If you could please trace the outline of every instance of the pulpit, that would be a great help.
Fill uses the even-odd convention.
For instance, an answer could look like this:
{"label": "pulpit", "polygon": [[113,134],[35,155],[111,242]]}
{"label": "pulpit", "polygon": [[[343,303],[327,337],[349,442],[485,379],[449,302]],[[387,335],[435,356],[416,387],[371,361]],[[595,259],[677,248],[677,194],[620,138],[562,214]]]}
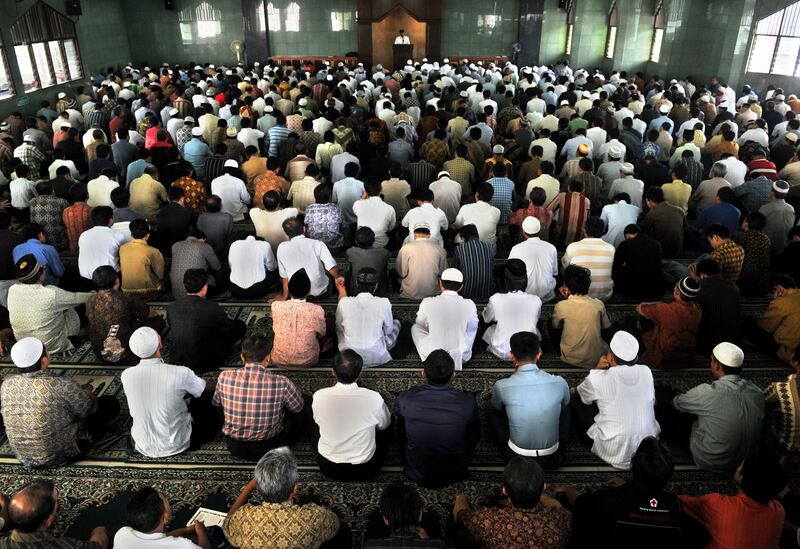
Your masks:
{"label": "pulpit", "polygon": [[413,44],[393,44],[393,70],[401,69],[406,66],[406,61],[413,58]]}

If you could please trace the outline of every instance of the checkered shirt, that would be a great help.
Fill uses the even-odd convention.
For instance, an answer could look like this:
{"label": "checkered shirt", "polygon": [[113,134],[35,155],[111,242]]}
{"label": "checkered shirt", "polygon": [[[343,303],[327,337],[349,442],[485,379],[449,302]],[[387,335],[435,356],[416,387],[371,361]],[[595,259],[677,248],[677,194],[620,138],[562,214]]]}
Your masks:
{"label": "checkered shirt", "polygon": [[294,384],[285,376],[273,374],[259,364],[249,363],[241,368],[223,371],[219,376],[212,404],[223,407],[224,417],[223,434],[240,441],[266,440],[275,436],[281,432],[283,427],[284,409],[297,413],[303,408],[304,399]]}

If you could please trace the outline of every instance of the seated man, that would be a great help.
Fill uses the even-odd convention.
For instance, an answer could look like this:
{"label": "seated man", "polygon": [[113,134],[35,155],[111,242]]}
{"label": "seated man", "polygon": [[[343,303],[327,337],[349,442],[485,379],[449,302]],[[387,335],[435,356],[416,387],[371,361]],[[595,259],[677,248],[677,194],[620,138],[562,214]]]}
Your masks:
{"label": "seated man", "polygon": [[208,273],[203,269],[189,269],[184,274],[184,285],[188,295],[170,303],[167,307],[167,321],[170,327],[168,341],[171,361],[188,367],[199,374],[218,368],[240,342],[246,331],[246,324],[241,319],[231,319],[219,304],[206,298],[208,291]]}
{"label": "seated man", "polygon": [[388,363],[392,358],[388,351],[396,345],[401,325],[400,321],[393,319],[390,299],[375,296],[379,283],[379,275],[374,269],[366,267],[358,271],[354,281],[356,289],[355,297],[348,297],[343,277],[338,277],[336,281],[339,294],[339,300],[336,311],[336,327],[339,350],[349,349],[358,353],[367,367]]}
{"label": "seated man", "polygon": [[560,357],[562,362],[588,369],[596,365],[599,358],[607,352],[608,347],[601,334],[601,330],[610,328],[611,324],[604,305],[601,301],[586,295],[591,283],[591,276],[588,269],[571,264],[564,270],[564,285],[559,289],[562,296],[566,299],[555,304],[551,322],[552,328],[557,331],[561,328],[560,341]]}
{"label": "seated man", "polygon": [[228,257],[230,268],[230,283],[229,290],[233,297],[246,300],[263,298],[277,283],[277,263],[269,243],[252,235],[248,235],[233,242],[229,248]]}
{"label": "seated man", "polygon": [[493,245],[479,239],[478,231],[475,225],[469,224],[459,228],[458,235],[461,241],[453,250],[454,266],[464,274],[465,284],[461,291],[463,296],[476,299],[486,299],[492,294],[495,288],[494,257],[495,249]]}
{"label": "seated man", "polygon": [[24,255],[31,254],[42,264],[46,271],[45,285],[58,285],[61,277],[65,274],[65,269],[58,252],[55,247],[47,243],[43,227],[37,223],[29,223],[23,227],[21,232],[25,242],[19,244],[13,247],[11,258],[15,262],[20,260]]}
{"label": "seated man", "polygon": [[285,301],[276,300],[271,303],[271,313],[274,336],[271,363],[287,367],[307,367],[318,363],[320,353],[333,348],[333,340],[328,335],[328,327],[325,313],[321,306],[306,301],[310,290],[310,281],[304,269],[300,269],[291,276],[288,285],[289,299]]}
{"label": "seated man", "polygon": [[615,251],[614,246],[605,242],[601,238],[605,231],[605,224],[599,217],[593,216],[587,219],[585,226],[585,237],[572,243],[567,247],[562,259],[562,264],[565,269],[569,265],[577,265],[589,269],[591,276],[591,284],[587,295],[605,302],[612,296],[614,288],[611,274]]}
{"label": "seated man", "polygon": [[379,280],[377,290],[373,291],[374,295],[383,296],[387,294],[388,279],[387,268],[388,261],[392,254],[384,247],[374,247],[375,237],[374,231],[368,227],[361,227],[355,231],[355,245],[347,250],[346,255],[349,262],[349,268],[345,276],[347,283],[348,291],[354,295],[359,291],[357,285],[357,274],[364,268],[371,268],[377,273]]}
{"label": "seated man", "polygon": [[[203,522],[196,521],[192,525],[167,532],[166,527],[171,517],[171,507],[166,496],[151,487],[145,487],[137,490],[131,497],[126,507],[126,513],[125,526],[119,529],[115,535],[113,544],[115,549],[146,549],[151,547],[155,549],[166,547],[177,549],[213,549]],[[196,543],[188,538],[196,538]]]}
{"label": "seated man", "polygon": [[794,371],[786,380],[772,383],[768,386],[765,392],[765,404],[767,413],[765,431],[768,431],[782,453],[796,454],[800,453],[800,416],[800,410],[794,404],[800,397],[800,388],[798,384],[798,374],[800,374],[800,346],[798,346],[793,354],[790,364]]}
{"label": "seated man", "polygon": [[757,386],[741,377],[744,354],[740,348],[728,342],[722,342],[713,349],[711,359],[711,371],[714,381],[710,384],[703,384],[670,399],[669,389],[659,393],[659,421],[663,428],[663,439],[685,450],[690,450],[695,464],[702,469],[722,474],[731,474],[745,457],[758,447],[761,436],[765,405],[764,394]]}
{"label": "seated man", "polygon": [[243,341],[241,359],[244,364],[242,368],[226,370],[220,373],[213,398],[213,404],[222,407],[224,416],[223,432],[228,449],[234,456],[249,460],[257,460],[269,450],[293,442],[305,426],[309,410],[296,386],[285,376],[274,374],[266,367],[269,360],[269,342],[261,335],[249,336]]}
{"label": "seated man", "polygon": [[557,250],[553,245],[540,239],[541,223],[537,218],[530,216],[523,221],[522,226],[524,240],[513,247],[509,254],[509,259],[520,259],[525,262],[528,276],[527,292],[538,296],[544,303],[554,298],[555,278],[558,274]]}
{"label": "seated man", "polygon": [[478,326],[476,305],[471,300],[461,297],[458,293],[463,287],[463,275],[458,269],[448,268],[441,274],[440,285],[441,296],[424,298],[418,309],[415,322],[411,329],[411,335],[421,360],[425,361],[429,354],[438,349],[442,349],[449,353],[454,361],[456,370],[462,370],[462,362],[468,362],[472,356],[472,349]]}
{"label": "seated man", "polygon": [[383,522],[380,526],[388,535],[382,538],[376,537],[372,538],[368,537],[371,532],[369,526],[365,536],[364,549],[382,549],[388,547],[412,547],[416,549],[442,549],[446,547],[440,539],[430,539],[430,533],[423,528],[420,524],[422,513],[422,501],[417,490],[413,485],[400,482],[395,482],[384,487],[379,503],[380,511]]}
{"label": "seated man", "polygon": [[443,247],[430,239],[431,235],[430,226],[426,223],[419,223],[412,226],[413,239],[402,246],[398,253],[396,264],[396,272],[399,279],[401,296],[410,299],[423,299],[438,294],[439,278],[441,274],[447,267],[447,254]]}
{"label": "seated man", "polygon": [[576,547],[589,547],[593,545],[605,547],[647,547],[657,549],[669,549],[684,546],[681,528],[681,506],[676,495],[665,490],[673,474],[674,464],[668,449],[654,437],[648,437],[642,440],[631,460],[632,481],[627,482],[619,477],[614,477],[608,481],[608,487],[581,494],[574,486],[557,486],[554,492],[564,494],[572,507],[573,519],[572,525],[573,541]]}
{"label": "seated man", "polygon": [[584,442],[593,441],[592,452],[604,461],[619,469],[629,469],[632,456],[642,440],[650,436],[658,436],[660,429],[654,413],[655,394],[652,373],[648,367],[637,363],[639,351],[639,344],[635,337],[624,331],[618,331],[612,339],[609,352],[600,358],[596,366],[579,386],[571,402],[573,424]]}
{"label": "seated man", "polygon": [[88,452],[92,446],[92,441],[104,433],[106,426],[119,414],[120,408],[116,397],[107,395],[96,397],[90,387],[82,387],[72,378],[47,372],[51,356],[40,340],[32,337],[18,339],[11,349],[11,359],[17,369],[17,375],[9,375],[3,381],[0,396],[6,435],[17,459],[27,468],[58,467]]}
{"label": "seated man", "polygon": [[571,532],[571,515],[559,502],[543,493],[546,488],[544,471],[533,459],[515,455],[504,468],[501,494],[508,499],[499,507],[473,507],[465,494],[457,494],[453,512],[455,522],[469,537],[487,549],[528,549],[532,547],[566,548]]}
{"label": "seated man", "polygon": [[485,323],[489,324],[484,333],[483,339],[488,345],[487,350],[495,356],[503,360],[510,360],[510,339],[516,332],[531,332],[539,336],[538,323],[540,317],[542,305],[541,299],[537,296],[526,292],[527,284],[527,275],[525,263],[520,259],[508,259],[504,271],[504,277],[506,293],[497,293],[491,296],[487,305],[482,312],[482,318]]}
{"label": "seated man", "polygon": [[78,265],[81,276],[91,281],[94,270],[98,267],[104,265],[110,265],[118,272],[120,271],[119,248],[125,241],[124,236],[111,228],[114,223],[112,208],[106,206],[99,206],[91,210],[92,228],[83,232],[78,239]]}
{"label": "seated man", "polygon": [[[132,333],[142,326],[147,326],[159,332],[164,330],[166,323],[160,315],[150,316],[151,312],[148,306],[136,296],[124,293],[120,289],[119,274],[110,266],[100,266],[95,271],[91,280],[99,290],[86,301],[86,313],[89,323],[89,337],[95,357],[107,362],[116,363],[127,357],[129,349],[128,341]],[[120,343],[119,348],[105,343],[114,326],[116,326],[114,338]]]}
{"label": "seated man", "polygon": [[[121,379],[133,423],[131,427],[131,437],[136,451],[148,457],[165,457],[178,454],[190,448],[196,449],[216,435],[219,425],[216,414],[210,406],[210,394],[214,393],[215,383],[208,383],[186,367],[166,364],[161,357],[162,342],[157,332],[150,327],[141,327],[131,335],[129,344],[133,353],[141,359],[138,365],[124,370]],[[187,396],[194,397],[187,406]],[[209,396],[200,400],[204,392]]]}
{"label": "seated man", "polygon": [[24,255],[15,265],[14,272],[18,283],[10,287],[8,293],[8,309],[9,319],[16,339],[20,340],[26,337],[34,337],[42,341],[49,351],[55,353],[67,353],[75,347],[68,337],[78,336],[81,331],[81,320],[75,308],[85,304],[92,294],[67,292],[56,286],[44,286],[46,271],[32,254]]}
{"label": "seated man", "polygon": [[137,219],[130,222],[130,230],[133,241],[123,244],[120,248],[119,253],[122,282],[121,286],[123,292],[136,295],[146,300],[157,298],[165,289],[165,262],[162,253],[155,247],[149,245],[150,229],[147,220]]}
{"label": "seated man", "polygon": [[642,299],[660,299],[663,295],[664,291],[661,244],[649,236],[635,223],[624,227],[624,240],[618,244],[612,266],[612,278],[614,287],[618,293],[627,296]]}
{"label": "seated man", "polygon": [[490,430],[502,454],[508,458],[515,455],[531,457],[545,468],[556,468],[561,464],[563,453],[558,441],[569,433],[568,414],[562,414],[570,402],[569,388],[564,378],[541,371],[537,365],[542,356],[539,337],[533,332],[517,332],[511,338],[511,360],[516,370],[511,377],[498,380],[492,390],[491,405],[487,411]]}
{"label": "seated man", "polygon": [[693,367],[697,335],[701,317],[701,309],[694,301],[700,289],[700,283],[692,278],[688,277],[680,280],[673,290],[673,301],[660,303],[641,303],[636,306],[637,313],[653,326],[643,331],[642,338],[645,348],[641,359],[652,368],[668,370]]}
{"label": "seated man", "polygon": [[[741,490],[733,496],[714,493],[698,496],[680,495],[680,501],[687,516],[701,525],[711,538],[708,542],[709,547],[751,548],[760,547],[778,547],[784,526],[785,512],[778,500],[786,485],[786,475],[779,461],[766,450],[759,450],[744,459],[736,470],[734,478]],[[757,524],[759,528],[753,528],[752,524]]]}
{"label": "seated man", "polygon": [[786,363],[790,363],[794,350],[800,347],[800,292],[797,288],[796,282],[788,275],[776,275],[774,283],[774,296],[766,310],[756,322],[746,319],[750,325],[748,336],[758,347],[769,353],[777,353],[778,357]]}
{"label": "seated man", "polygon": [[288,240],[278,245],[277,256],[278,269],[282,284],[282,292],[274,299],[281,301],[288,299],[288,283],[293,274],[299,270],[303,269],[310,281],[311,286],[310,295],[317,297],[324,297],[328,294],[330,283],[329,274],[334,280],[338,273],[337,263],[323,242],[305,237],[305,228],[301,221],[294,216],[283,221],[283,228]]}
{"label": "seated man", "polygon": [[[441,232],[447,230],[448,226],[447,218],[444,212],[433,205],[434,196],[432,191],[428,189],[422,189],[416,193],[418,207],[413,208],[405,215],[401,221],[401,225],[410,229],[413,233],[413,228],[421,224],[426,224],[430,232],[430,240],[440,246],[444,243]],[[404,243],[408,243],[412,241],[413,237],[411,233],[406,239]]]}
{"label": "seated man", "polygon": [[454,361],[446,351],[436,350],[431,353],[424,362],[423,376],[428,382],[398,394],[392,410],[398,421],[399,440],[405,466],[404,470],[406,477],[413,481],[429,485],[440,486],[464,478],[467,474],[467,465],[480,437],[480,422],[478,406],[473,395],[448,386],[455,375]]}
{"label": "seated man", "polygon": [[[268,451],[256,464],[254,479],[247,484],[229,511],[223,525],[223,531],[229,543],[241,549],[262,549],[266,547],[319,547],[342,532],[339,520],[335,513],[313,503],[299,505],[292,502],[298,488],[297,461],[288,447],[281,447]],[[263,502],[257,506],[249,503],[250,495],[257,489]]]}
{"label": "seated man", "polygon": [[739,342],[742,333],[740,312],[741,308],[740,297],[740,291],[734,282],[721,276],[720,264],[710,258],[699,261],[694,269],[695,274],[694,278],[699,278],[700,288],[695,299],[701,310],[701,318],[698,330],[697,343],[698,350],[704,353],[708,352],[721,342],[728,341],[735,343]]}
{"label": "seated man", "polygon": [[337,381],[335,386],[318,390],[314,393],[312,403],[313,417],[319,428],[320,437],[316,447],[317,461],[321,472],[328,477],[338,480],[364,480],[373,477],[379,470],[388,445],[387,430],[391,422],[391,415],[381,395],[376,392],[356,385],[363,366],[362,358],[355,352],[348,349],[337,354],[334,359],[333,374]]}
{"label": "seated man", "polygon": [[57,537],[49,531],[52,525],[56,522],[58,510],[58,492],[51,480],[37,480],[27,484],[14,494],[8,507],[8,516],[13,528],[9,536],[0,540],[0,547],[10,549],[42,547],[69,547],[91,549],[106,549],[109,545],[109,538],[105,527],[101,526],[95,528],[91,531],[88,541],[81,541],[66,537]]}

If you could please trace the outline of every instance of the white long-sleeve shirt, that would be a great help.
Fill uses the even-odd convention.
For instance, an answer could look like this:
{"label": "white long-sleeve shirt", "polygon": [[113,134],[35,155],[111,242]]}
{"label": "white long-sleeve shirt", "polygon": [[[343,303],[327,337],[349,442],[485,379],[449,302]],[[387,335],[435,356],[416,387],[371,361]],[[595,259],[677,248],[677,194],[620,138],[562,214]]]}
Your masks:
{"label": "white long-sleeve shirt", "polygon": [[528,280],[527,293],[536,295],[545,302],[553,299],[556,282],[555,278],[558,274],[558,267],[557,250],[553,245],[537,237],[533,237],[517,244],[510,250],[509,259],[521,259],[526,265]]}
{"label": "white long-sleeve shirt", "polygon": [[389,350],[396,342],[399,333],[400,323],[393,319],[391,303],[388,299],[374,296],[366,292],[362,292],[355,296],[345,298],[339,301],[336,312],[336,326],[339,350],[350,349],[356,352],[362,357],[365,366],[374,366],[383,364],[391,360]]}
{"label": "white long-sleeve shirt", "polygon": [[455,363],[455,370],[462,370],[462,363],[470,360],[472,353],[472,348],[478,326],[478,319],[476,305],[470,300],[462,297],[453,291],[446,290],[440,295],[423,299],[418,310],[415,323],[412,327],[412,337],[420,357],[424,361],[431,352],[442,348],[451,355]]}
{"label": "white long-sleeve shirt", "polygon": [[507,293],[499,293],[492,295],[482,314],[483,320],[487,323],[496,322],[487,327],[482,339],[488,344],[488,351],[504,360],[510,360],[510,337],[518,332],[527,331],[540,335],[537,326],[541,311],[542,303],[540,297],[521,291],[515,291]]}
{"label": "white long-sleeve shirt", "polygon": [[224,174],[214,179],[211,183],[211,190],[212,194],[219,196],[222,202],[222,211],[226,212],[232,215],[234,221],[242,221],[247,210],[247,206],[250,202],[251,198],[246,188],[244,181],[229,174]]}

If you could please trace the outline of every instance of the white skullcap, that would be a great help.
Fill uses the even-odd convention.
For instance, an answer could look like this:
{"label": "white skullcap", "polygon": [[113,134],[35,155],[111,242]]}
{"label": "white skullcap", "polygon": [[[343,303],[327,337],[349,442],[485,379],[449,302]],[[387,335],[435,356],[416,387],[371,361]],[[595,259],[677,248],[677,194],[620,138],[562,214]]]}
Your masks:
{"label": "white skullcap", "polygon": [[66,93],[62,92],[59,92],[57,97],[60,99],[62,99],[66,97]]}
{"label": "white skullcap", "polygon": [[408,65],[413,65],[413,61],[410,59],[408,59],[406,63]]}
{"label": "white skullcap", "polygon": [[610,350],[615,356],[624,361],[629,362],[635,360],[639,352],[639,344],[635,337],[626,331],[620,330],[615,333],[610,343]]}
{"label": "white skullcap", "polygon": [[194,117],[188,116],[184,118],[184,122],[187,123],[194,123],[195,121]]}
{"label": "white skullcap", "polygon": [[44,353],[44,347],[42,343],[39,339],[32,337],[25,337],[14,344],[11,349],[10,356],[15,366],[19,368],[27,368],[32,366],[40,360]]}
{"label": "white skullcap", "polygon": [[569,101],[567,100],[562,100],[560,103],[561,106],[568,105],[569,105]]}
{"label": "white skullcap", "polygon": [[203,135],[203,131],[202,129],[198,127],[194,127],[191,131],[192,136],[198,137]]}
{"label": "white skullcap", "polygon": [[448,268],[443,271],[441,275],[441,280],[459,283],[463,283],[463,273],[459,270],[455,268]]}
{"label": "white skullcap", "polygon": [[326,77],[326,80],[329,81],[333,81],[333,75],[328,74]]}
{"label": "white skullcap", "polygon": [[267,105],[264,109],[265,112],[270,113],[274,111],[274,109],[271,105]]}
{"label": "white skullcap", "polygon": [[529,216],[525,218],[522,224],[522,228],[524,233],[531,235],[535,235],[539,233],[541,229],[541,224],[537,217]]}
{"label": "white skullcap", "polygon": [[215,69],[216,68],[214,64],[210,64],[209,63],[208,68],[213,69]]}
{"label": "white skullcap", "polygon": [[301,106],[307,106],[308,102],[307,98],[303,97],[298,101],[298,104]]}
{"label": "white skullcap", "polygon": [[669,106],[665,104],[662,104],[659,108],[659,112],[663,114],[668,114],[670,110]]}
{"label": "white skullcap", "polygon": [[427,63],[428,61],[428,59],[427,58],[423,58],[422,61],[423,63]]}
{"label": "white skullcap", "polygon": [[501,155],[504,154],[504,149],[503,145],[498,144],[494,146],[492,150],[493,154],[497,154]]}
{"label": "white skullcap", "polygon": [[26,142],[34,143],[36,142],[36,138],[33,135],[29,134],[23,136],[23,141]]}
{"label": "white skullcap", "polygon": [[157,332],[153,329],[149,327],[140,327],[130,336],[129,343],[129,347],[132,353],[143,359],[152,357],[157,352],[159,345],[159,337]]}
{"label": "white skullcap", "polygon": [[445,176],[450,177],[450,173],[448,171],[444,170],[443,170],[439,172],[437,176],[437,179],[442,177]]}
{"label": "white skullcap", "polygon": [[179,114],[179,110],[177,108],[173,108],[169,110],[169,115],[172,116]]}
{"label": "white skullcap", "polygon": [[616,159],[620,159],[622,155],[622,148],[617,145],[613,145],[609,148],[608,152],[608,156],[609,156]]}
{"label": "white skullcap", "polygon": [[723,342],[715,346],[712,352],[713,357],[720,363],[731,368],[739,368],[742,366],[744,359],[744,354],[741,348],[729,342]]}
{"label": "white skullcap", "polygon": [[235,127],[228,127],[226,130],[226,136],[229,137],[234,137],[237,135],[237,131]]}
{"label": "white skullcap", "polygon": [[700,103],[701,102],[705,102],[704,103],[711,101],[710,100],[709,96],[705,95],[704,95],[699,98]]}
{"label": "white skullcap", "polygon": [[634,173],[634,167],[632,163],[625,162],[623,163],[622,163],[620,167],[620,171],[625,174],[630,175]]}
{"label": "white skullcap", "polygon": [[123,87],[127,88],[131,87],[131,83],[126,81],[126,82],[123,83]]}
{"label": "white skullcap", "polygon": [[449,64],[449,58],[444,58],[442,63]]}
{"label": "white skullcap", "polygon": [[224,166],[225,167],[227,167],[238,168],[239,166],[237,161],[233,159],[229,159],[225,161]]}
{"label": "white skullcap", "polygon": [[[58,127],[61,129],[65,129],[69,130],[72,127],[70,123],[63,123]],[[793,134],[786,134],[789,135],[795,135]]]}
{"label": "white skullcap", "polygon": [[775,96],[775,99],[781,101],[785,100],[785,96],[783,94],[779,94]]}
{"label": "white skullcap", "polygon": [[727,109],[729,105],[727,101],[723,101],[719,103],[719,108],[725,108]]}
{"label": "white skullcap", "polygon": [[585,89],[582,93],[582,96],[586,98],[590,98],[591,96],[591,95],[590,91],[586,90]]}
{"label": "white skullcap", "polygon": [[460,97],[467,98],[469,95],[467,91],[465,90],[463,90],[459,93]]}
{"label": "white skullcap", "polygon": [[772,188],[773,191],[780,194],[785,194],[789,192],[790,188],[789,184],[783,180],[778,180],[773,183]]}

